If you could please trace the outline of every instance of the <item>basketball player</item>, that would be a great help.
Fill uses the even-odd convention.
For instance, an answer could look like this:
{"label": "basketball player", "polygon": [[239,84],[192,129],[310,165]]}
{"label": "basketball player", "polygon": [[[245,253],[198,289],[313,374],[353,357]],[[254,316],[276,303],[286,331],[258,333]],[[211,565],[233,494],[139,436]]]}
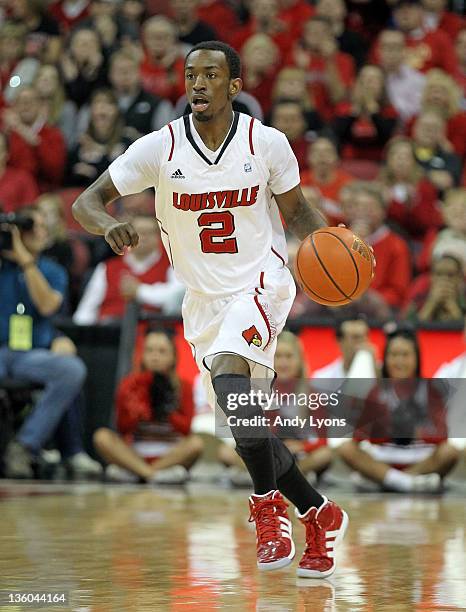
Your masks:
{"label": "basketball player", "polygon": [[[185,59],[186,95],[193,112],[138,140],[103,173],[73,204],[73,214],[87,231],[103,236],[117,255],[138,244],[138,236],[131,224],[119,222],[105,211],[105,206],[116,198],[156,187],[156,216],[167,253],[178,277],[187,287],[183,308],[185,337],[191,344],[198,366],[210,379],[220,408],[231,416],[229,399],[250,393],[252,379],[272,378],[276,337],[283,327],[295,296],[294,282],[286,264],[286,245],[280,211],[289,229],[302,239],[325,224],[319,213],[306,202],[300,188],[297,162],[284,134],[232,109],[232,101],[242,88],[240,58],[232,48],[221,42],[207,42],[194,46]],[[346,513],[311,487],[296,465],[292,455],[283,443],[264,426],[253,429],[238,425],[231,428],[238,454],[242,457],[253,480],[254,492],[249,499],[251,516],[256,525],[258,567],[262,570],[277,569],[290,564],[295,554],[285,496],[296,506],[297,516],[306,528],[306,547],[298,569],[298,575],[318,578],[330,575],[335,569],[334,548],[342,538],[348,522]],[[248,406],[239,406],[235,412],[238,421],[263,413],[252,399]]]}

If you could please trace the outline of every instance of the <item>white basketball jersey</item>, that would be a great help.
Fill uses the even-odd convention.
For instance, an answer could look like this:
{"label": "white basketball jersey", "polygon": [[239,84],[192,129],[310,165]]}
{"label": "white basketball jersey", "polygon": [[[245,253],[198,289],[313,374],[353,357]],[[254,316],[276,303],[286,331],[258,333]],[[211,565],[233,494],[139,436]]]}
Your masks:
{"label": "white basketball jersey", "polygon": [[206,148],[194,126],[191,115],[178,119],[162,129],[138,140],[109,167],[111,177],[120,194],[126,195],[151,187],[156,188],[156,217],[160,226],[163,243],[178,278],[191,290],[214,296],[226,296],[256,287],[260,271],[283,266],[287,259],[286,245],[283,228],[273,193],[284,193],[299,184],[299,171],[296,159],[286,138],[282,133],[240,113],[235,113],[232,125],[224,143],[214,152]]}

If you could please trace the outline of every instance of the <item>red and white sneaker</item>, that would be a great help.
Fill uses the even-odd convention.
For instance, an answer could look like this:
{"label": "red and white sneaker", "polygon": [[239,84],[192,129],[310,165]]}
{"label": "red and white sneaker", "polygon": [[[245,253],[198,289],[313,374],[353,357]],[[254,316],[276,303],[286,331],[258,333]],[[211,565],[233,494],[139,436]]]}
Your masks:
{"label": "red and white sneaker", "polygon": [[306,528],[306,547],[297,570],[297,575],[301,577],[316,578],[323,578],[332,574],[336,568],[335,555],[335,548],[339,545],[343,538],[348,525],[348,516],[338,505],[324,497],[324,502],[319,509],[312,506],[304,515],[300,515],[296,508],[296,515]]}
{"label": "red and white sneaker", "polygon": [[250,513],[249,522],[255,522],[256,526],[257,565],[260,570],[272,570],[285,567],[291,563],[295,554],[295,547],[292,537],[292,525],[286,510],[288,505],[278,490],[274,490],[264,495],[252,495],[249,499]]}

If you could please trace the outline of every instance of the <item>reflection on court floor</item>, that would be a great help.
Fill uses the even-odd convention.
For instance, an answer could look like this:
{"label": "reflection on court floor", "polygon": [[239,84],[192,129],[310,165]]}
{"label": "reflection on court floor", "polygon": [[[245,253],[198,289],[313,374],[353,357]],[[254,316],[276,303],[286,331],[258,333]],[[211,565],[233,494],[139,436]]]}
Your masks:
{"label": "reflection on court floor", "polygon": [[[134,486],[18,484],[0,480],[0,590],[43,591],[65,590],[73,603],[68,608],[50,607],[43,610],[71,609],[81,612],[135,612],[232,610],[269,612],[298,611],[324,612],[335,611],[362,612],[449,611],[466,610],[466,508],[463,499],[456,497],[409,498],[398,495],[354,495],[330,493],[350,514],[350,526],[339,556],[339,568],[329,580],[296,579],[297,558],[291,568],[260,575],[255,566],[255,536],[247,517],[247,494],[193,484],[185,490],[157,490]],[[304,534],[293,518],[298,554],[302,551]],[[12,606],[0,606],[1,612],[11,612]],[[18,606],[13,610],[31,609]]]}

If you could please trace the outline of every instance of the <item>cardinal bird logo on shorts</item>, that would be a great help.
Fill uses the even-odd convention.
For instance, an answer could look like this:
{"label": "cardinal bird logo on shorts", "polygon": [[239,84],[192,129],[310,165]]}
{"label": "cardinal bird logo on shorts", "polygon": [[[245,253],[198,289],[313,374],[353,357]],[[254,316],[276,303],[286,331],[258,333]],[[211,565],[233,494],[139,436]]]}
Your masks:
{"label": "cardinal bird logo on shorts", "polygon": [[253,344],[258,347],[260,347],[262,343],[262,337],[258,331],[255,326],[251,326],[251,327],[243,331],[242,334],[243,337],[249,345]]}

